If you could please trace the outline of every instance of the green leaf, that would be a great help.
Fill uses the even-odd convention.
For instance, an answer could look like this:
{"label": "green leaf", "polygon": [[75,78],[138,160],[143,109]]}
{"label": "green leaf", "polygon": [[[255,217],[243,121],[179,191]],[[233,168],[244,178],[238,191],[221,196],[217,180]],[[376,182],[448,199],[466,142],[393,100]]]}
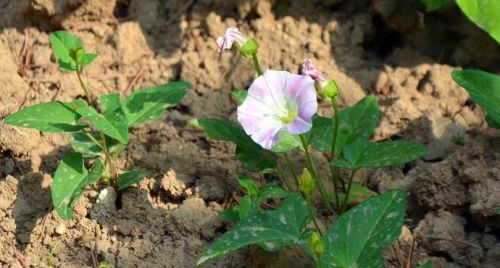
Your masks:
{"label": "green leaf", "polygon": [[375,143],[371,143],[365,140],[361,139],[345,146],[343,154],[343,159],[331,161],[331,164],[337,167],[350,169],[367,168],[378,168],[401,165],[415,160],[426,155],[428,152],[425,147],[415,142],[402,140],[394,141],[387,141]]}
{"label": "green leaf", "polygon": [[202,128],[210,139],[216,140],[231,141],[237,144],[236,155],[240,162],[249,170],[261,172],[268,172],[273,170],[277,164],[277,157],[273,152],[265,150],[259,145],[252,141],[252,140],[244,131],[240,126],[230,121],[221,119],[196,119],[191,123]]}
{"label": "green leaf", "polygon": [[[117,140],[125,144],[128,142],[128,129],[127,118],[121,106],[114,106],[113,105],[114,109],[105,111],[104,115],[100,114],[92,107],[82,107],[77,109],[77,113],[81,115],[82,117],[91,121],[96,128],[96,129],[101,131],[108,136]],[[111,98],[116,98],[112,96],[108,95],[104,97],[103,95],[104,99]],[[113,100],[108,100],[109,102],[113,102]],[[101,97],[101,102],[103,99]]]}
{"label": "green leaf", "polygon": [[257,196],[259,191],[257,186],[253,180],[253,179],[243,176],[237,176],[237,180],[240,185],[241,186],[246,190],[247,194],[251,197],[255,197]]}
{"label": "green leaf", "polygon": [[238,215],[240,220],[245,218],[254,213],[258,212],[260,209],[260,200],[252,200],[250,196],[248,195],[244,195],[240,200],[238,208]]}
{"label": "green leaf", "polygon": [[365,201],[342,215],[335,221],[324,238],[326,247],[320,261],[327,267],[384,267],[382,255],[385,248],[398,238],[401,231],[405,214],[406,201],[404,192],[399,190],[394,190]]}
{"label": "green leaf", "polygon": [[77,120],[81,117],[74,111],[77,109],[84,106],[83,101],[79,100],[67,103],[58,101],[42,103],[30,106],[8,116],[3,123],[24,127],[37,129],[41,131],[52,132],[70,132],[79,131],[87,126],[84,124],[78,124]]}
{"label": "green leaf", "polygon": [[231,92],[231,94],[238,104],[239,105],[241,105],[246,98],[248,91],[244,90],[235,90]]}
{"label": "green leaf", "polygon": [[132,185],[133,184],[138,182],[144,178],[150,176],[150,173],[144,170],[140,169],[133,169],[131,170],[126,172],[119,175],[118,178],[117,182],[118,186],[118,190],[122,190]]}
{"label": "green leaf", "polygon": [[240,218],[239,217],[239,207],[237,206],[232,206],[228,208],[219,213],[219,215],[218,215],[220,219],[231,222],[238,222]]}
{"label": "green leaf", "polygon": [[417,266],[417,268],[433,268],[433,265],[431,261],[427,261],[426,263],[421,265]]}
{"label": "green leaf", "polygon": [[[357,182],[352,182],[350,193],[348,197],[347,204],[351,206],[357,204],[358,204],[372,197],[377,195],[377,193],[376,193]],[[344,200],[345,196],[346,195],[342,193],[338,193],[339,200]],[[328,193],[328,198],[335,203],[333,194]]]}
{"label": "green leaf", "polygon": [[53,205],[60,217],[64,220],[70,220],[72,217],[72,205],[75,200],[81,196],[85,188],[90,182],[90,181],[87,177],[88,172],[84,165],[84,161],[83,157],[80,153],[68,152],[63,155],[54,175],[51,192]]}
{"label": "green leaf", "polygon": [[82,43],[80,40],[69,33],[64,31],[58,31],[49,35],[49,39],[52,46],[54,55],[59,65],[60,69],[67,71],[75,71],[77,68],[76,60],[78,60],[80,67],[87,65],[93,61],[98,56],[94,54],[88,54],[86,53]]}
{"label": "green leaf", "polygon": [[[340,152],[345,144],[350,143],[359,138],[364,138],[368,139],[372,136],[379,121],[379,115],[378,102],[376,98],[372,96],[367,96],[353,106],[342,110],[339,115],[339,127],[336,144],[336,152]],[[332,118],[316,116],[313,119],[313,126],[310,133],[309,143],[316,149],[322,151],[330,152],[332,146],[334,127]]]}
{"label": "green leaf", "polygon": [[87,184],[90,184],[99,181],[101,178],[104,170],[104,166],[101,160],[100,159],[96,159],[93,164],[91,168],[88,173],[86,180],[87,180]]}
{"label": "green leaf", "polygon": [[482,108],[484,109],[490,118],[490,121],[500,122],[500,76],[482,71],[478,70],[468,70],[458,71],[456,70],[452,72],[452,76],[456,83],[463,87],[470,95],[473,100]]}
{"label": "green leaf", "polygon": [[420,0],[421,2],[425,7],[427,12],[429,12],[437,10],[444,6],[450,2],[450,0]]}
{"label": "green leaf", "polygon": [[176,106],[187,93],[192,84],[185,82],[171,82],[169,83],[158,86],[137,91],[126,98],[123,102],[123,108],[127,116],[129,127],[133,127],[159,118],[163,115],[164,109],[171,107]]}
{"label": "green leaf", "polygon": [[487,123],[489,127],[497,129],[500,129],[500,121],[495,121],[491,115],[486,115],[485,120]]}
{"label": "green leaf", "polygon": [[120,97],[119,93],[113,93],[109,94],[103,95],[100,98],[100,104],[103,111],[105,113],[111,112],[115,110],[120,108],[121,104]]}
{"label": "green leaf", "polygon": [[281,131],[279,134],[278,139],[278,143],[270,150],[276,153],[284,153],[295,149],[301,146],[302,144],[299,135],[293,135],[285,131]]}
{"label": "green leaf", "polygon": [[296,244],[301,237],[304,228],[311,219],[308,212],[306,203],[301,197],[296,194],[291,194],[285,199],[280,208],[274,211],[260,211],[243,219],[230,230],[218,238],[202,255],[197,264],[202,265],[212,260],[231,252],[252,244],[262,244],[269,248],[275,248],[274,245],[279,244],[283,247],[290,246]]}
{"label": "green leaf", "polygon": [[464,14],[472,21],[478,26],[484,30],[500,44],[500,18],[499,14],[500,6],[500,1],[494,0],[456,0],[456,2]]}
{"label": "green leaf", "polygon": [[284,189],[277,185],[273,184],[268,184],[261,186],[259,189],[259,197],[263,200],[274,198],[283,198],[288,194]]}
{"label": "green leaf", "polygon": [[[101,138],[98,132],[92,131],[87,134],[80,132],[71,133],[70,143],[74,151],[81,153],[85,157],[92,157],[102,155],[104,155],[102,148],[92,141],[92,140],[88,135],[92,136],[95,141],[100,142]],[[106,137],[106,143],[111,154],[115,153],[118,149],[120,144],[119,142],[107,136]]]}

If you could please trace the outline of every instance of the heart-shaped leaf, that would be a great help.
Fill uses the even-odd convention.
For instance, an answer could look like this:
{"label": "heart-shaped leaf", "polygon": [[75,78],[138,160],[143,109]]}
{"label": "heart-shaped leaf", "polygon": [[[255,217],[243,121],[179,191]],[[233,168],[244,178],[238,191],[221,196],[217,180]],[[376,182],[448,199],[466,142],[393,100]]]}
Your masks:
{"label": "heart-shaped leaf", "polygon": [[87,126],[84,124],[78,124],[77,122],[80,116],[75,110],[85,106],[81,100],[70,102],[61,102],[57,101],[37,104],[23,109],[15,113],[8,116],[4,121],[4,123],[18,126],[37,129],[41,131],[52,132],[70,132],[79,131]]}
{"label": "heart-shaped leaf", "polygon": [[[367,96],[353,106],[342,110],[339,115],[339,126],[336,143],[336,152],[341,152],[344,145],[352,142],[359,138],[364,138],[368,139],[373,135],[375,128],[378,124],[379,120],[379,115],[378,102],[376,98],[372,96]],[[309,143],[316,149],[322,151],[331,152],[334,128],[333,119],[325,117],[315,116],[313,119],[313,126],[310,133]]]}
{"label": "heart-shaped leaf", "polygon": [[123,102],[123,108],[127,116],[129,127],[133,127],[161,117],[165,109],[167,108],[176,106],[187,93],[189,88],[191,88],[191,84],[184,82],[172,82],[158,86],[137,91],[126,98]]}
{"label": "heart-shaped leaf", "polygon": [[272,211],[260,211],[250,215],[243,219],[230,230],[217,239],[202,255],[197,264],[202,265],[209,261],[220,257],[226,254],[252,244],[263,244],[266,248],[277,250],[281,248],[297,244],[302,236],[304,228],[311,219],[308,212],[306,202],[301,197],[296,194],[290,194],[284,201],[278,210]]}
{"label": "heart-shaped leaf", "polygon": [[84,161],[83,157],[80,153],[68,152],[63,155],[54,175],[51,192],[53,205],[60,217],[65,220],[70,220],[72,217],[72,205],[75,200],[80,197],[86,187],[89,183],[87,176],[88,172],[84,165]]}
{"label": "heart-shaped leaf", "polygon": [[119,175],[117,183],[118,183],[118,190],[123,190],[128,187],[135,183],[136,183],[149,176],[150,176],[150,173],[144,170],[140,169],[133,169],[131,170],[126,172]]}
{"label": "heart-shaped leaf", "polygon": [[326,246],[324,253],[321,257],[321,261],[325,267],[340,267],[344,268],[355,267],[384,267],[382,257],[384,249],[397,239],[401,232],[405,213],[406,202],[405,197],[405,193],[399,190],[395,190],[367,200],[340,216],[333,224],[324,238]]}
{"label": "heart-shaped leaf", "polygon": [[277,166],[277,156],[273,152],[265,150],[259,145],[252,141],[252,140],[244,131],[242,127],[230,121],[221,119],[198,119],[191,122],[193,125],[201,127],[210,139],[217,140],[231,141],[237,144],[236,154],[238,159],[249,170],[261,172],[270,172]]}
{"label": "heart-shaped leaf", "polygon": [[368,168],[378,168],[401,165],[415,160],[426,155],[428,152],[425,147],[415,142],[403,140],[393,141],[388,141],[373,143],[363,139],[356,140],[356,142],[346,145],[343,152],[343,159],[333,160],[331,164],[337,167],[351,169],[358,169],[363,167]]}

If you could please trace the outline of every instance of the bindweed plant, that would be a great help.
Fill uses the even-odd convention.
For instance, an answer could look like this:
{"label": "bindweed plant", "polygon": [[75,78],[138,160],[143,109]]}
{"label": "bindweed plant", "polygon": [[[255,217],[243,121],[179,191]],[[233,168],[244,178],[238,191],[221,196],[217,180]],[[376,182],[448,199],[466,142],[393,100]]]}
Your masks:
{"label": "bindweed plant", "polygon": [[72,203],[81,196],[88,185],[101,181],[118,190],[123,190],[147,176],[148,172],[141,169],[124,170],[116,165],[116,159],[125,148],[129,140],[129,130],[134,127],[161,117],[165,108],[172,107],[178,104],[190,88],[190,84],[186,82],[173,82],[155,87],[139,90],[121,100],[119,93],[113,93],[100,96],[98,104],[81,76],[83,68],[95,60],[97,55],[86,52],[81,41],[67,32],[59,31],[50,35],[50,40],[55,58],[61,70],[65,72],[75,72],[86,100],[77,99],[71,102],[54,101],[37,104],[23,109],[8,116],[4,122],[8,124],[35,129],[46,132],[67,132],[71,135],[70,143],[73,150],[68,152],[64,153],[54,174],[51,189],[51,193],[53,205],[59,216],[66,221],[72,218]]}
{"label": "bindweed plant", "polygon": [[[272,70],[261,71],[258,59],[258,42],[234,28],[229,28],[224,35],[217,40],[220,52],[234,48],[244,57],[252,60],[258,76],[246,91],[234,91],[233,96],[239,104],[237,111],[238,124],[224,119],[196,119],[192,123],[204,130],[210,139],[236,143],[236,155],[242,165],[251,171],[276,175],[281,179],[282,187],[274,184],[257,185],[253,179],[241,176],[236,179],[245,190],[245,195],[240,199],[239,203],[221,212],[220,217],[235,224],[232,228],[216,240],[201,256],[197,265],[203,265],[226,254],[253,244],[268,252],[275,252],[285,248],[294,246],[302,248],[314,261],[318,267],[383,267],[383,251],[400,235],[405,214],[406,194],[400,190],[393,190],[379,195],[354,180],[355,175],[361,168],[380,168],[405,164],[426,155],[427,151],[425,147],[415,142],[403,140],[375,142],[370,141],[380,117],[377,99],[372,96],[366,97],[353,106],[340,110],[337,99],[339,89],[334,80],[328,78],[317,69],[310,60],[305,60],[301,74]],[[318,96],[332,105],[333,117],[326,117],[318,115]],[[328,165],[320,168],[312,155],[314,150],[328,157]],[[299,175],[295,159],[302,154],[308,164]],[[269,206],[269,199],[278,200],[279,207]],[[317,192],[320,199],[320,204],[313,203],[313,195]],[[328,170],[328,176],[323,178],[322,170]],[[331,191],[327,191],[326,183],[331,184]]]}

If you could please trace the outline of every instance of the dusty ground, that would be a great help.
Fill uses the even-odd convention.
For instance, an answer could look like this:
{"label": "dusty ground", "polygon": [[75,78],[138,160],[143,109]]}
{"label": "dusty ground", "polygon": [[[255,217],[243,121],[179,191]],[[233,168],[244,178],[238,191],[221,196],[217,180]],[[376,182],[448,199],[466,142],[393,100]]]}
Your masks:
{"label": "dusty ground", "polygon": [[[84,197],[76,203],[74,219],[64,224],[52,210],[49,189],[58,158],[68,147],[68,137],[0,124],[0,267],[47,267],[49,258],[55,267],[91,267],[97,262],[105,261],[117,267],[193,267],[202,250],[227,227],[217,217],[217,213],[233,199],[236,174],[246,173],[234,158],[234,147],[227,143],[208,141],[204,134],[188,125],[190,119],[202,117],[234,118],[235,105],[228,95],[232,88],[247,88],[254,76],[251,64],[229,52],[218,59],[215,40],[229,26],[236,26],[256,37],[261,46],[261,63],[263,67],[296,71],[303,58],[312,58],[325,73],[337,80],[341,90],[341,105],[351,105],[369,93],[379,97],[383,117],[374,139],[408,138],[417,140],[429,146],[430,154],[423,160],[397,168],[363,172],[359,179],[366,179],[372,188],[381,192],[396,187],[407,188],[409,195],[408,226],[401,238],[386,254],[387,265],[398,268],[406,261],[413,234],[419,235],[413,264],[421,263],[431,257],[437,267],[494,267],[500,260],[500,217],[494,213],[500,205],[500,139],[498,133],[487,129],[482,119],[483,113],[450,78],[451,70],[463,66],[499,71],[499,48],[484,34],[460,16],[451,16],[449,25],[438,19],[440,15],[460,14],[453,10],[427,16],[433,27],[423,27],[416,13],[394,12],[397,1],[381,0],[337,1],[253,1],[191,0],[183,1],[147,0],[64,0],[0,0],[0,118],[25,106],[53,99],[67,101],[82,95],[74,75],[60,73],[52,57],[47,34],[58,29],[68,29],[83,40],[88,51],[99,53],[99,58],[84,72],[94,95],[117,90],[124,96],[139,88],[178,79],[191,82],[194,88],[177,108],[169,110],[162,119],[133,130],[130,144],[121,159],[121,166],[140,167],[153,171],[154,176],[123,192],[119,208],[96,203],[100,188],[87,189]],[[215,263],[211,267],[251,267],[288,267],[301,267],[294,252],[260,258],[262,253],[247,249]],[[461,147],[452,141],[462,138],[467,145]],[[469,48],[481,43],[481,53]],[[437,35],[452,38],[435,41]],[[329,113],[328,105],[324,103],[322,112]]]}

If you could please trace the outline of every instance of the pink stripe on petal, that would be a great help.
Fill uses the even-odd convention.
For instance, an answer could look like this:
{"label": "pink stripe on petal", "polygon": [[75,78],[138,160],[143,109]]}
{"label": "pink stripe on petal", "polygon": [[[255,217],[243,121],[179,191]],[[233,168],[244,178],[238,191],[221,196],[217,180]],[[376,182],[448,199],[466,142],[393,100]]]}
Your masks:
{"label": "pink stripe on petal", "polygon": [[307,121],[306,121],[300,117],[297,117],[292,123],[286,126],[286,130],[291,134],[301,134],[306,132],[310,130],[312,126],[312,123]]}

